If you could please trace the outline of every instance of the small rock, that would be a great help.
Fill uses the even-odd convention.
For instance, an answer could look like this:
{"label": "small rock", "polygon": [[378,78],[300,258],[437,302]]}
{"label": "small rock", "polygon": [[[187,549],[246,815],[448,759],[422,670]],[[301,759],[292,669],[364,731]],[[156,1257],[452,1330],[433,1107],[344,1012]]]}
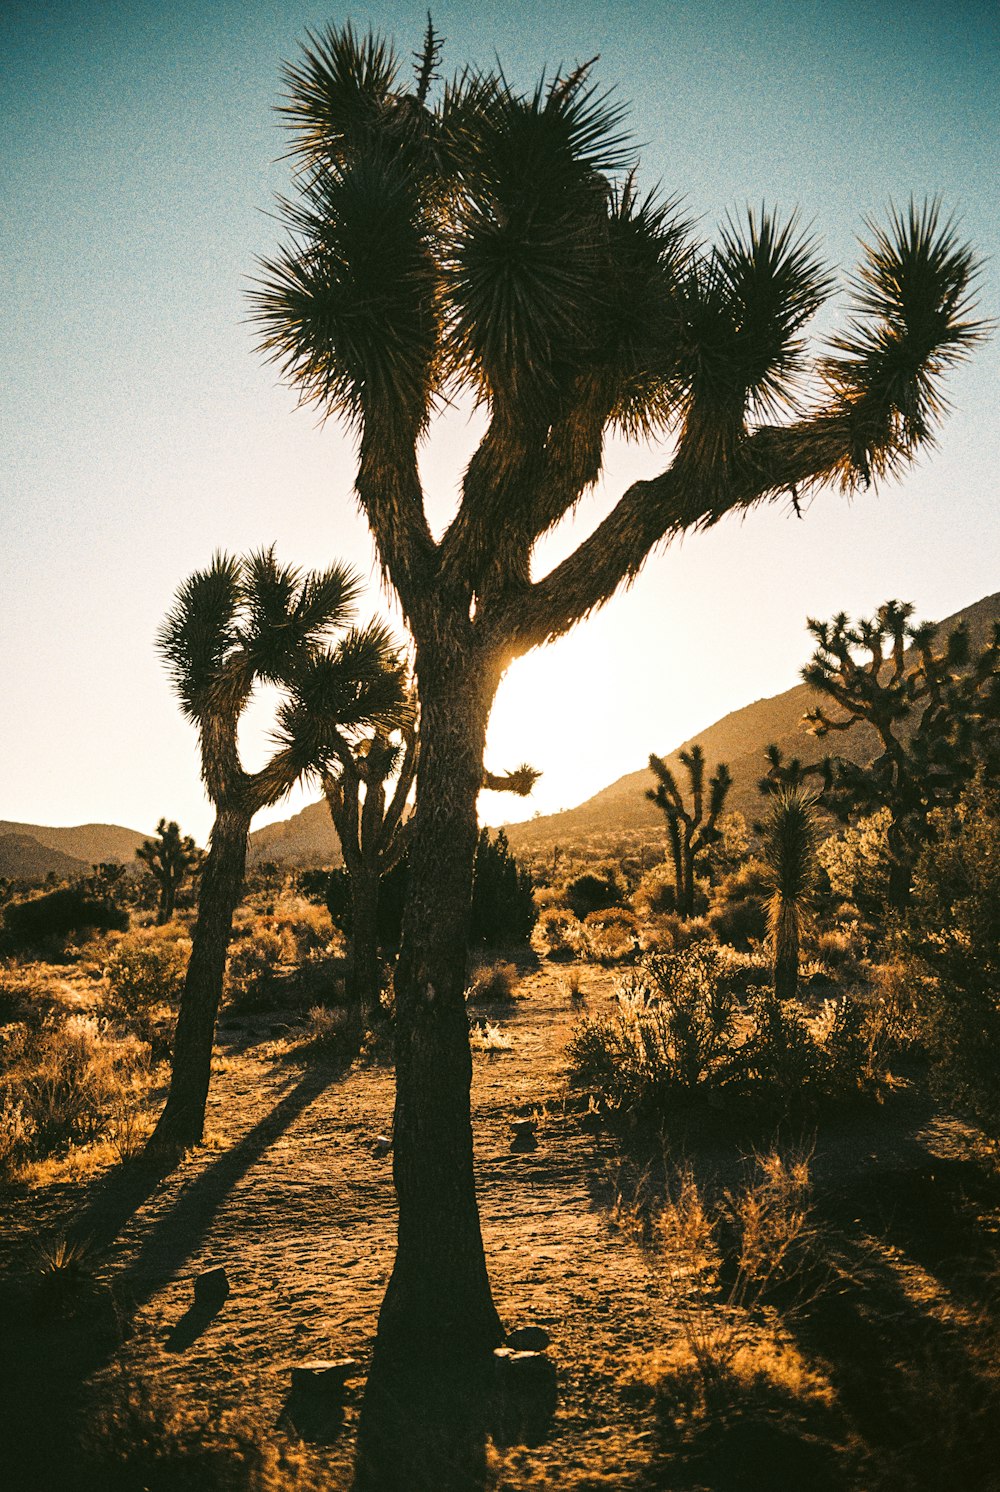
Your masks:
{"label": "small rock", "polygon": [[351,1357],[335,1360],[315,1359],[291,1367],[291,1384],[293,1391],[316,1393],[338,1393],[343,1390],[348,1380],[357,1377],[360,1371],[360,1363]]}
{"label": "small rock", "polygon": [[515,1329],[508,1333],[506,1340],[506,1347],[517,1352],[544,1352],[550,1342],[549,1333],[541,1326],[531,1324]]}
{"label": "small rock", "polygon": [[513,1120],[510,1125],[516,1133],[535,1132],[537,1128],[537,1121],[529,1118],[525,1119]]}
{"label": "small rock", "polygon": [[194,1279],[194,1295],[196,1304],[202,1306],[220,1306],[228,1297],[230,1289],[227,1273],[224,1267],[220,1266],[203,1272]]}
{"label": "small rock", "polygon": [[512,1153],[529,1153],[538,1149],[538,1142],[532,1130],[520,1130],[514,1137],[509,1147]]}
{"label": "small rock", "polygon": [[372,1153],[377,1156],[383,1156],[389,1153],[392,1148],[392,1139],[384,1135],[378,1135],[375,1140],[372,1149]]}

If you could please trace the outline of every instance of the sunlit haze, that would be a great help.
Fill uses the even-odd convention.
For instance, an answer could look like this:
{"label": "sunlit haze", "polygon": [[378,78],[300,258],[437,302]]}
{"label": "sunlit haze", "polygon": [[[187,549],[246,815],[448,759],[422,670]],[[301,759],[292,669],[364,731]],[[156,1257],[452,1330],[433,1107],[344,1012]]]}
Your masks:
{"label": "sunlit haze", "polygon": [[[290,180],[275,112],[282,68],[310,29],[348,14],[290,0],[12,4],[0,19],[4,141],[3,216],[2,572],[4,710],[0,818],[46,824],[113,822],[148,831],[165,814],[204,841],[213,817],[200,785],[194,731],[183,721],[153,645],[177,584],[220,548],[239,553],[275,542],[280,558],[309,568],[346,558],[371,578],[369,608],[386,606],[367,531],[353,501],[353,443],[332,421],[323,426],[254,351],[245,295],[258,258],[273,251],[280,234],[272,203]],[[445,41],[444,70],[499,59],[518,83],[600,52],[597,79],[632,101],[631,127],[642,148],[641,183],[681,196],[707,239],[726,215],[763,202],[810,223],[830,264],[849,270],[866,216],[938,194],[983,256],[982,312],[997,316],[999,18],[995,4],[780,0],[602,4],[589,0],[540,5],[451,3],[432,7]],[[571,806],[747,702],[791,687],[808,653],[805,617],[873,611],[888,596],[914,601],[919,615],[938,618],[999,589],[1000,344],[994,337],[947,384],[953,408],[936,445],[903,480],[852,501],[822,492],[799,517],[783,502],[654,554],[635,586],[559,643],[516,663],[501,687],[490,728],[487,765],[498,771],[527,760],[543,773],[531,800],[482,798],[487,822]],[[444,523],[483,422],[481,412],[459,407],[438,418],[421,457],[432,524]],[[634,479],[663,469],[664,451],[611,441],[602,482],[536,557],[539,573],[576,544]],[[420,42],[427,3],[391,3],[352,15],[394,36],[404,57]],[[260,820],[283,818],[317,795],[307,788]]]}

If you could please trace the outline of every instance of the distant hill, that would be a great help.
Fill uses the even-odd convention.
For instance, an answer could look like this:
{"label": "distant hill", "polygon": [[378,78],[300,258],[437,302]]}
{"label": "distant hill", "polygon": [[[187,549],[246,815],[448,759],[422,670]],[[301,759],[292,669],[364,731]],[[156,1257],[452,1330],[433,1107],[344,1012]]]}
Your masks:
{"label": "distant hill", "polygon": [[251,833],[248,864],[269,860],[296,868],[340,866],[343,862],[339,841],[334,831],[328,806],[324,798],[287,820],[267,826]]}
{"label": "distant hill", "polygon": [[0,875],[13,879],[43,880],[50,870],[61,876],[72,877],[88,872],[92,865],[104,862],[134,863],[136,849],[147,836],[119,825],[91,824],[72,827],[53,827],[0,820]]}
{"label": "distant hill", "polygon": [[0,834],[0,875],[3,879],[42,882],[51,872],[62,878],[75,878],[90,869],[81,861],[41,844],[38,840],[26,834]]}
{"label": "distant hill", "polygon": [[[796,755],[806,763],[819,760],[831,747],[802,730],[802,717],[820,698],[803,683],[779,695],[757,701],[731,713],[682,744],[665,759],[670,768],[680,771],[679,751],[700,742],[710,770],[720,761],[727,762],[735,779],[726,807],[751,819],[759,814],[761,801],[755,787],[765,767],[764,748],[774,741],[786,756]],[[663,816],[644,794],[656,781],[647,766],[624,776],[574,809],[505,826],[513,850],[539,854],[589,838],[662,829]],[[1000,621],[1000,593],[993,594],[945,619],[942,625],[947,630],[962,621],[967,622],[975,646],[985,645],[993,622]],[[877,738],[868,726],[861,725],[837,738],[833,750],[860,763],[873,760],[877,752]]]}

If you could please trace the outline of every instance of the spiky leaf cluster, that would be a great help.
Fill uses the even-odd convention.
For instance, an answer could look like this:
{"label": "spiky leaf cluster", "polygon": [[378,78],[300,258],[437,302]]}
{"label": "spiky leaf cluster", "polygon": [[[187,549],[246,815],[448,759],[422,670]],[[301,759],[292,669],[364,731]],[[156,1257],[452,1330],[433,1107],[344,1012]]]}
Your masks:
{"label": "spiky leaf cluster", "polygon": [[[200,728],[203,777],[216,805],[234,798],[258,801],[257,807],[279,800],[303,773],[324,768],[347,733],[398,724],[407,709],[404,669],[389,629],[378,623],[345,631],[361,588],[360,576],[343,564],[308,574],[278,563],[272,547],[242,559],[218,553],[209,567],[184,581],[157,640],[186,716]],[[242,769],[237,742],[239,720],[259,684],[276,685],[281,691],[274,737],[276,752],[260,771],[251,776]]]}

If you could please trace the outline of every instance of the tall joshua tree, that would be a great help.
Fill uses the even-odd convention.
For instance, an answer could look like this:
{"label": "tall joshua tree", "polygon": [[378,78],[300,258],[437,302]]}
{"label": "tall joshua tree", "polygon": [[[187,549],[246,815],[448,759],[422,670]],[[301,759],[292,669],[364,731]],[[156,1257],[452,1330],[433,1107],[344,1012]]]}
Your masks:
{"label": "tall joshua tree", "polygon": [[821,738],[867,725],[878,743],[875,759],[866,765],[837,756],[825,762],[825,802],[841,816],[889,809],[890,905],[901,909],[909,899],[912,868],[928,833],[930,810],[955,803],[981,764],[993,775],[1000,769],[1000,624],[995,624],[990,641],[974,649],[967,626],[959,624],[943,639],[935,623],[912,624],[913,605],[893,600],[885,603],[874,617],[852,624],[842,612],[828,622],[808,620],[818,648],[802,674],[803,680],[835,706],[817,705],[804,716],[812,733]]}
{"label": "tall joshua tree", "polygon": [[659,757],[650,754],[649,768],[659,780],[655,790],[647,790],[646,797],[657,805],[665,815],[674,868],[677,910],[685,918],[693,917],[695,904],[695,871],[698,858],[722,836],[717,824],[733,781],[728,765],[720,762],[708,783],[708,802],[705,796],[705,759],[702,747],[697,743],[689,750],[681,750],[679,757],[688,774],[692,801],[690,809],[686,807],[674,773]]}
{"label": "tall joshua tree", "polygon": [[817,865],[816,797],[795,786],[780,786],[769,793],[769,816],[763,827],[763,855],[773,891],[768,903],[768,928],[771,945],[774,989],[778,999],[793,998],[797,990],[802,924],[814,893]]}
{"label": "tall joshua tree", "polygon": [[[471,1067],[464,1002],[466,933],[487,720],[503,670],[531,649],[560,636],[637,575],[652,547],[751,507],[829,485],[848,491],[897,474],[926,442],[942,409],[941,379],[982,333],[971,311],[976,258],[934,206],[891,215],[888,227],[870,226],[854,288],[855,310],[840,334],[810,355],[802,331],[834,287],[811,240],[769,211],[725,224],[714,246],[696,240],[672,201],[640,194],[622,107],[596,88],[589,63],[519,93],[498,68],[436,85],[439,40],[430,33],[411,79],[386,41],[333,26],[312,37],[285,73],[284,118],[296,167],[294,198],[282,204],[288,239],[261,271],[254,293],[262,347],[306,399],[347,422],[358,438],[357,497],[414,639],[422,740],[409,856],[412,876],[396,979],[397,1039],[394,1175],[399,1204],[398,1251],[380,1317],[371,1385],[393,1376],[396,1396],[464,1375],[504,1333],[489,1288],[474,1187],[469,1099]],[[532,573],[534,547],[600,477],[607,431],[670,440],[662,473],[631,486],[590,536],[545,575]],[[488,428],[465,473],[457,514],[438,538],[429,525],[416,456],[433,412],[463,393],[488,410]]]}
{"label": "tall joshua tree", "polygon": [[136,857],[143,862],[159,885],[158,925],[163,925],[173,917],[177,893],[188,876],[197,873],[205,857],[191,836],[182,835],[178,823],[161,818],[157,824],[156,839],[147,839],[136,851]]}
{"label": "tall joshua tree", "polygon": [[[218,554],[207,570],[194,573],[181,587],[158,640],[186,716],[198,728],[203,781],[217,812],[201,877],[197,916],[175,1034],[169,1095],[149,1145],[156,1152],[199,1143],[203,1133],[213,1040],[235,908],[242,890],[250,825],[255,813],[281,800],[304,773],[321,770],[331,753],[334,739],[365,727],[391,729],[405,704],[403,671],[388,631],[379,624],[346,630],[331,648],[330,633],[347,628],[361,580],[344,565],[303,575],[277,563],[272,549],[242,560]],[[241,717],[259,683],[280,688],[274,753],[256,773],[244,770],[237,737]]]}

